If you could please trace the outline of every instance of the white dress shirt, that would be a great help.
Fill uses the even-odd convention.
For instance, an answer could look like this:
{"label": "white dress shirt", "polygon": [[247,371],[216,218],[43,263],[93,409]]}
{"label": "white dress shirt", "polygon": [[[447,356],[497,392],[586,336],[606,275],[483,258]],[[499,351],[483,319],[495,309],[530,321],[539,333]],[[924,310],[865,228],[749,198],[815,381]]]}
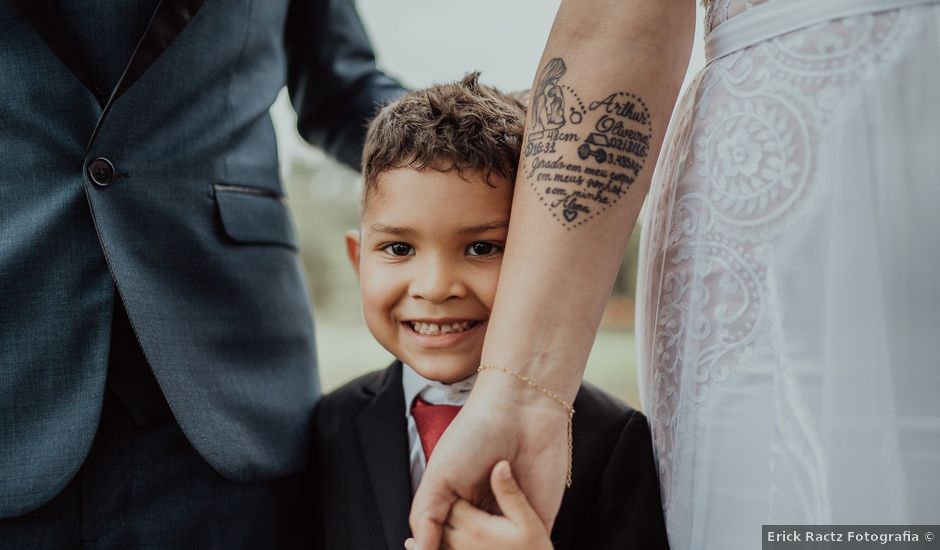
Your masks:
{"label": "white dress shirt", "polygon": [[452,384],[446,384],[424,378],[408,365],[403,363],[402,376],[408,432],[409,446],[409,459],[411,478],[412,496],[416,491],[426,467],[426,461],[415,421],[411,412],[412,403],[419,396],[427,403],[437,405],[448,405],[463,406],[467,399],[476,379],[476,373],[469,377]]}

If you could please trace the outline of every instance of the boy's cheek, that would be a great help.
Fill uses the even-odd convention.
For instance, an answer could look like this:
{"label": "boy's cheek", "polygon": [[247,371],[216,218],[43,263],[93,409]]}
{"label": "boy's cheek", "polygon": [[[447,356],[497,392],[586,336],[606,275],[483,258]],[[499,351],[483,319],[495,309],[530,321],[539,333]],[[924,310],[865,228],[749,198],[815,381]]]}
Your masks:
{"label": "boy's cheek", "polygon": [[364,305],[368,309],[376,309],[383,306],[386,298],[380,278],[376,277],[372,274],[366,275],[364,272],[361,276],[360,285],[361,293]]}
{"label": "boy's cheek", "polygon": [[360,287],[364,308],[368,310],[379,310],[391,308],[397,300],[401,293],[401,284],[388,270],[378,269],[364,264],[360,272]]}
{"label": "boy's cheek", "polygon": [[481,275],[481,279],[476,286],[479,290],[480,299],[488,309],[492,310],[498,286],[498,282],[500,270],[500,266],[497,264]]}

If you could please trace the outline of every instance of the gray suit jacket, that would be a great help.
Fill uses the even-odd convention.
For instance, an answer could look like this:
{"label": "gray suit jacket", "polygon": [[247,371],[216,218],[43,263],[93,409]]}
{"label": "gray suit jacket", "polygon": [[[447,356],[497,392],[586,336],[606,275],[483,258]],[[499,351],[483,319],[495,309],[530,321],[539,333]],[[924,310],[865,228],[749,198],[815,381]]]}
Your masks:
{"label": "gray suit jacket", "polygon": [[[308,451],[311,412],[318,395],[312,320],[290,217],[283,200],[274,133],[268,110],[282,86],[287,83],[302,135],[350,165],[357,167],[364,123],[379,103],[400,93],[400,86],[380,73],[351,0],[162,0],[115,88],[103,91],[90,76],[93,62],[73,46],[52,0],[0,0],[0,367],[0,517],[15,516],[37,508],[60,491],[79,468],[92,442],[102,404],[114,300],[123,300],[139,343],[179,424],[193,445],[222,476],[239,482],[267,479],[302,471]],[[114,32],[114,21],[81,32]]]}

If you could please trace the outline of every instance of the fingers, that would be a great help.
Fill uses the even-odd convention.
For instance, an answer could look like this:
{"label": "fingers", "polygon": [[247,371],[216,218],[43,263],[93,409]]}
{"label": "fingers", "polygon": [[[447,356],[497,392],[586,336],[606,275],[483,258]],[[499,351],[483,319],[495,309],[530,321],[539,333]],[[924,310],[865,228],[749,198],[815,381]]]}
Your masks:
{"label": "fingers", "polygon": [[492,516],[486,512],[475,507],[466,500],[458,499],[454,504],[446,521],[446,525],[449,525],[458,528],[470,525],[483,524],[491,519]]}
{"label": "fingers", "polygon": [[491,487],[497,503],[505,516],[517,525],[537,523],[543,524],[542,520],[531,506],[526,496],[520,488],[513,475],[508,461],[502,460],[494,466],[491,475]]}
{"label": "fingers", "polygon": [[559,509],[565,488],[565,473],[567,457],[567,449],[560,450],[552,448],[539,455],[535,460],[525,457],[517,457],[512,463],[513,475],[522,489],[529,504],[539,517],[546,530],[550,532]]}
{"label": "fingers", "polygon": [[429,476],[430,470],[427,470],[413,501],[409,521],[414,538],[415,545],[423,550],[437,550],[440,546],[442,527],[449,513],[451,506],[458,498],[455,492],[447,486],[444,480]]}
{"label": "fingers", "polygon": [[461,541],[463,532],[458,530],[447,524],[445,524],[442,529],[441,550],[447,550],[458,549],[465,550],[469,547],[466,541]]}
{"label": "fingers", "polygon": [[425,514],[418,512],[413,507],[409,521],[414,537],[415,545],[420,548],[436,549],[440,547],[441,532],[443,521]]}
{"label": "fingers", "polygon": [[505,520],[501,517],[497,519],[486,512],[475,507],[466,500],[459,499],[453,506],[446,522],[443,527],[441,544],[443,549],[458,549],[462,550],[478,548],[488,548],[486,542],[496,526],[493,524],[494,520]]}

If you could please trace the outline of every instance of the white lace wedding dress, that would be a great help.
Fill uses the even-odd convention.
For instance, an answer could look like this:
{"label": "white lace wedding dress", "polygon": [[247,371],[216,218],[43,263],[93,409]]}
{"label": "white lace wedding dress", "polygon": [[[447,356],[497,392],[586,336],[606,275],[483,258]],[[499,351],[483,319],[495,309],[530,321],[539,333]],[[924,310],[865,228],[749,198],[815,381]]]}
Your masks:
{"label": "white lace wedding dress", "polygon": [[940,4],[921,1],[859,0],[714,0],[707,5],[706,65],[681,101],[669,129],[647,205],[641,249],[637,334],[640,351],[641,393],[652,427],[670,539],[673,549],[759,549],[762,524],[821,524],[938,523],[940,512]]}

